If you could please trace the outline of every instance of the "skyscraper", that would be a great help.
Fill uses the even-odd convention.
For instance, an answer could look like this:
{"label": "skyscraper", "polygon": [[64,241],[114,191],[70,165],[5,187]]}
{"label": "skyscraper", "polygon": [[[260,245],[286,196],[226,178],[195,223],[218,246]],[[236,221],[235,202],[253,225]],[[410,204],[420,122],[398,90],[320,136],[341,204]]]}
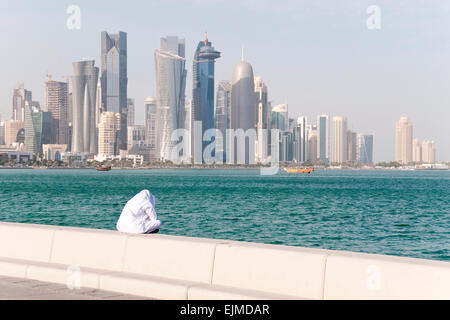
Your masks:
{"label": "skyscraper", "polygon": [[303,116],[297,118],[297,122],[295,126],[296,126],[298,133],[296,136],[294,133],[294,142],[298,142],[296,144],[296,148],[294,148],[294,157],[297,161],[302,162],[308,161],[307,160],[307,144],[308,140],[307,133],[307,118]]}
{"label": "skyscraper", "polygon": [[421,163],[422,161],[422,144],[420,140],[418,139],[414,139],[413,142],[413,157],[412,161],[416,163]]}
{"label": "skyscraper", "polygon": [[130,98],[128,98],[127,101],[127,126],[134,126],[135,124],[135,100]]}
{"label": "skyscraper", "polygon": [[348,153],[347,156],[347,160],[351,162],[356,162],[357,160],[357,133],[350,130],[348,130],[347,133],[347,149]]}
{"label": "skyscraper", "polygon": [[357,160],[361,163],[367,165],[373,164],[373,135],[365,134],[359,134],[357,138],[358,140],[358,155]]}
{"label": "skyscraper", "polygon": [[317,161],[317,157],[318,151],[317,152],[318,146],[318,139],[317,135],[318,131],[316,125],[308,125],[308,131],[307,129],[308,134],[308,138],[307,157],[307,161],[314,163]]}
{"label": "skyscraper", "polygon": [[118,154],[118,137],[120,129],[120,121],[121,117],[119,113],[115,112],[101,112],[101,117],[98,129],[98,155],[104,155],[109,156]]}
{"label": "skyscraper", "polygon": [[[215,88],[214,83],[214,73],[215,60],[220,57],[220,52],[216,51],[205,34],[205,39],[199,42],[194,55],[193,66],[193,94],[192,105],[194,117],[193,120],[202,122],[202,137],[206,130],[215,128],[214,107],[214,92]],[[203,142],[202,153],[208,142]]]}
{"label": "skyscraper", "polygon": [[51,144],[67,144],[68,124],[67,118],[68,112],[68,105],[69,101],[68,90],[68,83],[49,80],[46,84],[46,111],[50,112],[52,116],[52,120],[53,136],[51,140]]}
{"label": "skyscraper", "polygon": [[267,155],[267,150],[265,153],[264,151],[268,146],[268,136],[266,132],[266,138],[263,132],[269,128],[270,113],[268,109],[268,92],[267,87],[263,81],[261,77],[255,77],[255,91],[256,105],[255,114],[257,134],[257,161],[260,162],[264,160],[265,154]]}
{"label": "skyscraper", "polygon": [[280,104],[273,107],[271,113],[271,128],[274,129],[278,129],[281,131],[288,131],[289,129],[288,107],[288,104]]}
{"label": "skyscraper", "polygon": [[185,86],[186,82],[185,55],[185,44],[184,40],[177,37],[170,36],[165,38],[161,38],[161,45],[160,50],[155,51],[156,86],[157,112],[157,157],[162,160],[171,160],[171,156],[172,148],[176,145],[177,141],[170,141],[173,130],[185,128]]}
{"label": "skyscraper", "polygon": [[396,161],[402,164],[409,164],[412,160],[413,131],[413,124],[409,121],[407,117],[401,117],[399,121],[396,124],[396,146],[395,161]]}
{"label": "skyscraper", "polygon": [[144,119],[144,123],[146,132],[145,134],[146,140],[146,144],[149,148],[154,149],[156,148],[156,114],[157,112],[156,99],[150,96],[146,98],[144,104],[145,114]]}
{"label": "skyscraper", "polygon": [[52,114],[49,112],[41,112],[38,108],[30,106],[28,102],[26,102],[25,107],[25,142],[24,140],[25,147],[25,151],[35,154],[42,154],[42,144],[48,144],[53,137],[52,128],[53,127]]}
{"label": "skyscraper", "polygon": [[226,130],[230,129],[231,115],[231,83],[227,81],[222,81],[218,83],[216,96],[215,119],[215,124],[216,128],[222,135],[223,140],[220,148],[216,144],[216,155],[225,161],[226,157]]}
{"label": "skyscraper", "polygon": [[101,33],[101,80],[102,102],[102,110],[120,113],[121,117],[121,123],[119,137],[119,149],[126,150],[127,138],[127,87],[128,80],[127,75],[127,32],[120,32],[117,34],[109,34],[105,31]]}
{"label": "skyscraper", "polygon": [[256,128],[256,111],[254,78],[252,66],[242,58],[242,60],[235,65],[233,70],[232,81],[231,106],[231,129],[240,129],[247,130]]}
{"label": "skyscraper", "polygon": [[5,126],[4,121],[1,121],[0,119],[0,145],[5,145]]}
{"label": "skyscraper", "polygon": [[436,151],[435,142],[433,141],[423,141],[422,144],[422,160],[424,163],[433,164],[436,162]]}
{"label": "skyscraper", "polygon": [[22,83],[17,86],[17,87],[13,89],[13,105],[12,120],[25,121],[25,102],[29,102],[30,105],[32,105],[32,92],[25,89],[23,83]]}
{"label": "skyscraper", "polygon": [[337,116],[333,118],[334,131],[333,158],[333,162],[342,164],[346,162],[348,153],[347,147],[347,120],[345,117]]}
{"label": "skyscraper", "polygon": [[[231,128],[235,130],[240,129],[246,131],[249,129],[256,129],[256,112],[254,76],[252,67],[249,63],[245,61],[242,54],[242,60],[237,63],[234,67],[232,77],[231,110]],[[245,164],[253,163],[255,158],[254,145],[249,145],[253,143],[246,138],[244,150],[238,150],[245,155]],[[233,163],[237,163],[238,155],[237,144],[234,144],[234,159],[230,159]],[[227,153],[231,151],[227,146]],[[232,141],[228,141],[231,147]]]}
{"label": "skyscraper", "polygon": [[73,63],[74,74],[72,77],[73,118],[72,131],[72,152],[77,153],[82,153],[97,154],[97,137],[95,113],[96,93],[99,70],[95,65],[95,60],[86,60]]}
{"label": "skyscraper", "polygon": [[320,115],[317,119],[317,159],[325,163],[328,163],[330,158],[329,157],[330,150],[329,141],[329,115]]}
{"label": "skyscraper", "polygon": [[5,120],[4,123],[4,143],[6,146],[10,146],[15,142],[17,141],[17,136],[20,130],[21,131],[24,127],[24,121],[18,120]]}

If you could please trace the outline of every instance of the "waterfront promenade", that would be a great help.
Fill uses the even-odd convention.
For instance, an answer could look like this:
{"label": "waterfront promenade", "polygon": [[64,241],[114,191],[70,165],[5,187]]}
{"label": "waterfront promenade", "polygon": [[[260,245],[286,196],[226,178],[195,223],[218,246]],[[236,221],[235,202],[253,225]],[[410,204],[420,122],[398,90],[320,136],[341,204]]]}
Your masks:
{"label": "waterfront promenade", "polygon": [[[160,234],[144,235],[132,235],[120,233],[116,231],[10,223],[0,223],[0,276],[18,278],[75,287],[92,292],[114,292],[119,299],[130,295],[155,299],[190,300],[224,299],[229,300],[290,299],[298,300],[305,299],[323,300],[346,299],[450,299],[450,262],[318,249],[248,243],[244,242],[172,236]],[[6,290],[19,290],[18,296],[27,297],[26,293],[16,288],[6,285]],[[80,291],[78,298],[94,298],[85,291]],[[64,296],[68,297],[69,292],[63,291]],[[115,294],[103,296],[113,298]],[[55,297],[56,293],[47,296]]]}
{"label": "waterfront promenade", "polygon": [[48,282],[39,281],[22,278],[0,276],[0,300],[135,300],[150,299],[148,298],[121,294],[116,292],[112,292],[89,288],[71,289],[66,285]]}

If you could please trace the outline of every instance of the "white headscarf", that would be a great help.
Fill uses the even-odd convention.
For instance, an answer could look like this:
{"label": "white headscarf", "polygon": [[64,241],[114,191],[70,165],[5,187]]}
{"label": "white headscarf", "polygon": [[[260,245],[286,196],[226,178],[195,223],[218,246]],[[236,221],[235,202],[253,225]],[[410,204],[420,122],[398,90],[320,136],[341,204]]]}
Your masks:
{"label": "white headscarf", "polygon": [[116,226],[119,231],[129,233],[149,233],[159,228],[161,224],[161,221],[157,219],[157,215],[155,209],[155,197],[147,190],[143,190],[127,202],[120,216]]}

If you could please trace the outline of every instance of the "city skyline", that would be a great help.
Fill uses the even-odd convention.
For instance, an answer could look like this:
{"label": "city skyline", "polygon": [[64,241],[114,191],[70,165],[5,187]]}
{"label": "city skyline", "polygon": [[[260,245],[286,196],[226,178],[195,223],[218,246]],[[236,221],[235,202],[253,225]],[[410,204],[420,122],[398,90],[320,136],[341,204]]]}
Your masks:
{"label": "city skyline", "polygon": [[[373,133],[376,141],[374,145],[374,161],[394,160],[395,144],[394,124],[402,114],[406,114],[415,124],[417,138],[436,141],[438,152],[436,161],[447,161],[450,157],[449,129],[441,119],[448,119],[450,100],[444,88],[450,86],[449,67],[443,59],[450,46],[441,40],[449,29],[440,18],[448,12],[448,7],[443,1],[419,14],[419,3],[408,4],[408,10],[402,12],[403,6],[380,2],[384,18],[381,31],[370,31],[365,27],[367,2],[350,2],[341,8],[331,4],[326,8],[320,5],[294,4],[292,10],[283,9],[283,3],[277,4],[274,19],[279,22],[280,12],[289,13],[287,19],[295,20],[299,35],[294,38],[288,36],[294,31],[278,27],[273,31],[263,28],[273,44],[263,44],[262,36],[252,37],[254,30],[243,18],[254,14],[250,21],[268,16],[272,4],[262,2],[259,8],[237,5],[243,16],[232,29],[240,30],[238,39],[231,39],[230,31],[218,26],[222,20],[215,13],[217,9],[207,2],[200,4],[189,2],[178,5],[193,17],[209,12],[210,16],[203,22],[187,24],[185,17],[165,23],[157,17],[157,12],[165,12],[169,7],[161,2],[150,5],[157,19],[150,23],[138,15],[135,25],[126,18],[120,19],[120,25],[102,17],[94,22],[92,18],[92,5],[80,0],[83,20],[81,30],[69,30],[64,26],[68,16],[65,12],[66,5],[50,5],[43,2],[41,11],[32,13],[38,17],[52,15],[60,18],[47,21],[61,21],[61,31],[49,22],[41,27],[19,27],[11,34],[18,36],[27,31],[31,35],[50,26],[56,29],[50,33],[44,45],[53,47],[54,52],[34,50],[30,52],[22,51],[19,57],[2,66],[8,72],[14,66],[14,75],[0,80],[0,111],[3,119],[11,119],[11,92],[18,82],[24,82],[27,89],[33,92],[33,99],[44,103],[45,74],[51,73],[58,82],[71,74],[70,64],[84,57],[91,57],[100,65],[99,32],[105,30],[116,32],[123,30],[128,33],[129,91],[128,97],[136,99],[136,119],[142,119],[145,97],[156,94],[152,53],[157,46],[158,39],[165,34],[174,34],[186,38],[186,58],[188,65],[192,62],[196,42],[206,30],[222,53],[222,57],[216,65],[216,81],[231,80],[231,70],[241,54],[241,45],[245,46],[246,59],[252,64],[255,76],[262,76],[269,89],[269,100],[275,105],[288,101],[290,108],[290,117],[305,116],[313,120],[318,114],[345,115],[349,120],[348,127],[355,131]],[[22,2],[6,5],[12,15],[31,14]],[[333,33],[327,28],[333,24],[340,32],[349,31],[350,35],[338,34],[344,45],[331,40]],[[274,49],[282,44],[286,49],[287,60],[274,59]],[[58,35],[71,39],[71,48],[59,48]],[[12,35],[7,35],[7,41],[11,43],[11,51],[17,53],[20,46]],[[225,14],[236,10],[220,0],[217,5]],[[419,19],[426,28],[418,31],[411,26],[412,19]],[[399,41],[414,52],[407,54],[397,46],[391,47],[395,41]],[[319,31],[309,34],[304,30],[319,23],[323,24]],[[337,52],[341,63],[325,51],[330,48]],[[147,32],[145,46],[137,41],[142,32]],[[186,82],[186,98],[190,98],[191,82]],[[408,24],[394,23],[391,15]],[[2,22],[14,26],[9,16]],[[275,32],[284,31],[281,37],[270,36]],[[329,59],[323,67],[318,66],[324,58]],[[118,5],[112,5],[111,11],[118,10]],[[425,37],[439,31],[439,36]],[[313,23],[310,18],[318,17],[318,21]],[[344,18],[351,18],[349,23],[344,23]],[[287,70],[289,60],[292,73]],[[188,67],[188,80],[192,75]],[[388,53],[394,54],[387,60]],[[352,68],[348,61],[355,63]],[[57,52],[59,59],[53,57]],[[189,28],[181,29],[184,24]],[[306,13],[301,8],[308,8]],[[216,23],[212,17],[219,19]]]}

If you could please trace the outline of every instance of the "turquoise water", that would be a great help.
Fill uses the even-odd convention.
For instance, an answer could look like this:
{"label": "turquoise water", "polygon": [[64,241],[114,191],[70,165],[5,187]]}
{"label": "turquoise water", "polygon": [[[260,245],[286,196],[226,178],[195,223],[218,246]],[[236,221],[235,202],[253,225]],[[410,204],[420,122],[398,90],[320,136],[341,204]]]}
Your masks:
{"label": "turquoise water", "polygon": [[317,171],[310,175],[297,175],[279,174],[275,176],[260,176],[258,170],[113,170],[109,172],[98,172],[94,170],[0,170],[0,221],[113,229],[123,207],[127,200],[143,189],[149,189],[156,197],[158,217],[164,222],[160,233],[169,234],[278,244],[396,255],[450,261],[450,171]]}

